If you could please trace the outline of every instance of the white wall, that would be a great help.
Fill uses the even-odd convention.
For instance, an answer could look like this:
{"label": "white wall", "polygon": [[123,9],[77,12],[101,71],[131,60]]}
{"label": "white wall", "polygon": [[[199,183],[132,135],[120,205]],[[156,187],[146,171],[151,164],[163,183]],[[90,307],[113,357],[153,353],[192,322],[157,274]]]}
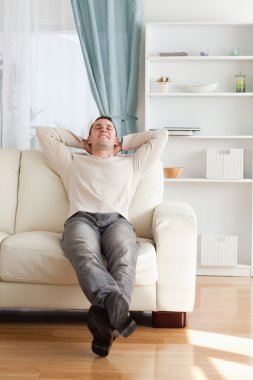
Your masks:
{"label": "white wall", "polygon": [[144,0],[145,4],[145,12],[144,17],[145,21],[253,21],[253,0]]}
{"label": "white wall", "polygon": [[138,126],[139,130],[144,130],[144,47],[144,27],[146,22],[159,21],[221,21],[244,22],[253,22],[253,0],[144,0],[145,5],[143,23],[142,37],[141,41],[140,62],[139,97],[137,114],[138,118]]}

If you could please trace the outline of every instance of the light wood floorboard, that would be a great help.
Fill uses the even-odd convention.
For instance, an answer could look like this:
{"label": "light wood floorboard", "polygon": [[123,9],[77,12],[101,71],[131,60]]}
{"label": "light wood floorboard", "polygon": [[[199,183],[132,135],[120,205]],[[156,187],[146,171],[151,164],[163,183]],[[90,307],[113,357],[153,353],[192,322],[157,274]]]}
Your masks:
{"label": "light wood floorboard", "polygon": [[188,315],[187,329],[155,329],[151,327],[151,314],[134,314],[138,324],[138,328],[134,334],[127,339],[121,337],[116,340],[107,358],[98,358],[90,351],[91,337],[86,325],[86,314],[70,315],[29,315],[21,313],[11,320],[11,316],[0,312],[0,380],[31,380],[35,379],[54,380],[58,379],[113,380],[166,380],[253,380],[253,280],[249,278],[239,278],[197,277],[196,303],[194,312]]}

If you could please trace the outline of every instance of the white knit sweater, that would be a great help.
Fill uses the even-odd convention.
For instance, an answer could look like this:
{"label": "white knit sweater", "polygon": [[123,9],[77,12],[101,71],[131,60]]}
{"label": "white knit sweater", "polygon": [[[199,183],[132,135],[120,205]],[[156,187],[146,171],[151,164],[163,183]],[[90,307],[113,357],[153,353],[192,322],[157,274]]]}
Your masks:
{"label": "white knit sweater", "polygon": [[61,177],[67,192],[70,206],[68,216],[72,215],[78,211],[95,212],[105,213],[116,212],[128,219],[128,210],[132,199],[139,181],[143,173],[154,163],[159,160],[162,152],[167,142],[168,134],[166,130],[162,129],[150,132],[138,133],[124,136],[122,146],[123,150],[135,150],[134,155],[119,155],[106,158],[101,158],[88,154],[85,150],[83,154],[73,153],[69,147],[83,148],[83,139],[66,130],[43,127],[37,127],[37,134],[40,144],[53,170]]}

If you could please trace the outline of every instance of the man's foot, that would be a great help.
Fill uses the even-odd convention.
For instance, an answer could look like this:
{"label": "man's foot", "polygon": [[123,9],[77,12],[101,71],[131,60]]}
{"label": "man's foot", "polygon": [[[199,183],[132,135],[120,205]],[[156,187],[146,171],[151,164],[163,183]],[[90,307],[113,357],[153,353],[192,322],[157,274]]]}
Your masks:
{"label": "man's foot", "polygon": [[107,314],[111,327],[119,331],[122,336],[127,337],[131,335],[135,330],[137,326],[135,322],[132,318],[129,313],[129,307],[127,303],[121,295],[118,293],[111,292],[105,299],[105,307]]}
{"label": "man's foot", "polygon": [[117,335],[115,331],[112,330],[109,323],[107,314],[104,305],[92,305],[89,310],[88,314],[87,325],[94,338],[92,342],[92,351],[99,356],[104,357],[108,355],[113,342]]}

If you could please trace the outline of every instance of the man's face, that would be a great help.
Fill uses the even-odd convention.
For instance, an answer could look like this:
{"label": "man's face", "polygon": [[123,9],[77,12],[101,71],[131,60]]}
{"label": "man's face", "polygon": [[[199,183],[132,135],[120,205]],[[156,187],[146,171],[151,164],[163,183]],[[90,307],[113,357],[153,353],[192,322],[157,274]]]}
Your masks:
{"label": "man's face", "polygon": [[100,119],[96,121],[95,121],[91,129],[90,135],[88,137],[87,141],[92,147],[111,148],[118,144],[118,140],[119,141],[117,137],[115,128],[113,124],[110,120],[104,119]]}

